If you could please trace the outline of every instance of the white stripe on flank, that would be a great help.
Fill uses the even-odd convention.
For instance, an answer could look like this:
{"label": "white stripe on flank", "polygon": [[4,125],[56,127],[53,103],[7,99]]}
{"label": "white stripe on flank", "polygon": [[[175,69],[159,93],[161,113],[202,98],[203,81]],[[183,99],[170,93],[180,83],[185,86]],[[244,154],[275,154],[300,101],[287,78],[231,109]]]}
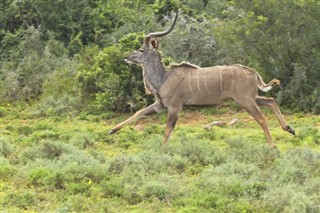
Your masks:
{"label": "white stripe on flank", "polygon": [[221,67],[219,71],[220,73],[220,82],[221,94],[223,91],[223,80],[222,71]]}
{"label": "white stripe on flank", "polygon": [[191,71],[189,71],[189,77],[188,75],[189,79],[189,87],[192,94],[193,92],[193,91],[191,83]]}
{"label": "white stripe on flank", "polygon": [[200,89],[199,76],[199,68],[197,71],[197,86],[199,91],[202,92],[201,87]]}
{"label": "white stripe on flank", "polygon": [[204,84],[205,84],[206,89],[208,92],[209,94],[210,92],[210,91],[207,84],[207,70],[203,71],[205,72]]}
{"label": "white stripe on flank", "polygon": [[231,87],[231,92],[233,92],[234,86],[234,72],[232,69],[231,74],[232,78]]}

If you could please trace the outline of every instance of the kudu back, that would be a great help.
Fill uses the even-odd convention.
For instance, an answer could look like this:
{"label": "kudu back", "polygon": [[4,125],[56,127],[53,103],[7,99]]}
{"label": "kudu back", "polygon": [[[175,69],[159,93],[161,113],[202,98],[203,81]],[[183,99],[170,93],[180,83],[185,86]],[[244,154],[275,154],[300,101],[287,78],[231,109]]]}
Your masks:
{"label": "kudu back", "polygon": [[179,113],[184,106],[210,106],[220,104],[229,99],[233,100],[248,112],[257,122],[263,130],[267,141],[271,147],[275,147],[270,134],[265,118],[258,107],[261,106],[271,108],[275,114],[283,130],[295,135],[294,130],[287,125],[274,99],[266,97],[259,96],[257,92],[258,89],[265,92],[280,84],[279,80],[274,79],[267,84],[265,84],[260,75],[253,69],[240,64],[208,67],[203,68],[184,62],[180,64],[172,66],[171,70],[167,71],[162,63],[160,54],[157,50],[158,46],[158,42],[157,37],[161,37],[170,33],[173,29],[179,13],[177,13],[171,25],[166,31],[150,33],[145,37],[143,46],[138,50],[129,55],[125,60],[128,63],[132,63],[140,65],[143,70],[143,76],[146,92],[154,94],[156,101],[151,105],[138,111],[131,117],[113,127],[109,133],[112,134],[116,132],[126,125],[142,117],[151,115],[164,110],[168,111],[167,122],[164,134],[164,145],[168,142],[171,133],[175,126]]}

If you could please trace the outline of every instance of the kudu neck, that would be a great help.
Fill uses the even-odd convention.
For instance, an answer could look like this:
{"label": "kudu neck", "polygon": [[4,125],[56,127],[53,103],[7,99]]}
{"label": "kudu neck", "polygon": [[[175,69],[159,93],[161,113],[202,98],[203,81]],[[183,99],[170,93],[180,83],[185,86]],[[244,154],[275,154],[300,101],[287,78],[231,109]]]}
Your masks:
{"label": "kudu neck", "polygon": [[161,60],[161,58],[159,55],[156,57],[152,57],[145,63],[143,67],[144,71],[144,79],[147,86],[153,92],[159,92],[161,86],[164,82],[166,78],[166,70]]}

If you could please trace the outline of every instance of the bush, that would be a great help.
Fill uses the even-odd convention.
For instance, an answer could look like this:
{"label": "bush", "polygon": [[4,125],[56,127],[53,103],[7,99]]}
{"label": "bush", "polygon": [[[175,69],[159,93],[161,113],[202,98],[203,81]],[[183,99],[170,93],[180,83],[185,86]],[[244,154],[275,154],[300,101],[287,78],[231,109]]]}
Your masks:
{"label": "bush", "polygon": [[17,171],[17,168],[11,165],[8,159],[2,156],[0,156],[0,179],[4,179],[8,177],[11,177],[15,175]]}
{"label": "bush", "polygon": [[65,153],[70,153],[74,152],[74,148],[61,142],[53,141],[48,140],[42,143],[26,149],[23,153],[22,156],[27,159],[34,160],[38,158],[53,159],[57,159]]}
{"label": "bush", "polygon": [[4,197],[4,201],[3,202],[5,206],[18,207],[18,208],[27,210],[32,208],[38,201],[36,197],[37,197],[35,192],[31,192],[19,191],[10,194]]}
{"label": "bush", "polygon": [[80,134],[76,134],[72,139],[71,137],[70,143],[81,149],[85,149],[94,145],[95,143],[95,136],[89,133],[78,133]]}
{"label": "bush", "polygon": [[202,167],[203,166],[216,166],[221,164],[225,162],[226,158],[226,156],[220,147],[215,146],[206,141],[200,140],[197,140],[193,141],[181,141],[180,144],[176,145],[172,145],[172,147],[168,147],[165,151],[169,153],[170,154],[177,154],[181,156],[183,158],[185,158],[192,164],[190,165],[197,166],[193,168],[196,168],[198,166]]}
{"label": "bush", "polygon": [[83,101],[90,103],[90,107],[99,112],[106,110],[121,111],[140,108],[148,102],[146,95],[144,95],[144,85],[142,81],[142,71],[135,66],[128,66],[123,60],[128,51],[132,51],[134,49],[138,49],[142,43],[143,34],[135,33],[133,34],[129,34],[120,39],[118,45],[110,46],[101,50],[96,46],[90,48],[86,48],[78,57],[79,63],[77,79]]}
{"label": "bush", "polygon": [[38,186],[44,185],[46,184],[46,180],[48,176],[49,176],[52,171],[44,167],[39,167],[30,171],[28,175],[31,183],[33,184],[31,185]]}
{"label": "bush", "polygon": [[230,148],[234,154],[235,159],[236,159],[241,162],[251,163],[256,164],[262,167],[263,166],[267,166],[267,163],[274,160],[278,157],[279,157],[279,150],[275,149],[271,149],[269,145],[263,144],[254,144],[254,140],[248,140],[242,137],[243,136],[238,136],[236,137],[231,137],[226,139],[225,141],[230,147]]}
{"label": "bush", "polygon": [[8,56],[0,68],[0,98],[2,102],[25,101],[29,101],[37,99],[40,97],[43,91],[43,83],[48,77],[48,75],[55,71],[58,67],[64,66],[64,60],[66,57],[66,51],[61,43],[56,41],[51,35],[48,41],[42,40],[41,34],[40,30],[33,27],[30,27],[21,33],[22,39],[16,46],[12,47],[14,50],[9,51]]}
{"label": "bush", "polygon": [[13,149],[11,144],[4,139],[6,138],[0,138],[0,156],[2,156],[7,157],[12,152],[12,148]]}
{"label": "bush", "polygon": [[176,198],[179,191],[177,183],[174,179],[167,176],[160,175],[157,180],[145,182],[142,187],[142,196],[147,199],[151,200],[155,198],[161,201],[170,201],[174,198]]}
{"label": "bush", "polygon": [[289,150],[281,160],[271,174],[270,181],[272,183],[266,192],[263,196],[263,199],[269,209],[279,212],[315,212],[319,211],[319,207],[318,203],[320,202],[318,187],[319,189],[319,181],[316,181],[320,174],[320,154],[309,149],[298,148],[298,149]]}
{"label": "bush", "polygon": [[44,98],[40,101],[33,107],[36,109],[29,114],[33,117],[50,116],[60,116],[62,115],[69,116],[73,117],[79,113],[81,106],[81,101],[78,97],[66,95],[63,95],[58,97],[51,96]]}
{"label": "bush", "polygon": [[280,185],[286,183],[305,184],[305,180],[315,176],[320,175],[320,154],[313,151],[309,149],[295,149],[288,151],[279,163],[279,164],[275,169],[273,176],[273,182]]}
{"label": "bush", "polygon": [[264,196],[264,201],[267,208],[273,211],[278,212],[319,212],[319,206],[318,204],[320,200],[316,193],[312,197],[304,191],[303,187],[300,187],[294,184],[290,184],[270,189]]}

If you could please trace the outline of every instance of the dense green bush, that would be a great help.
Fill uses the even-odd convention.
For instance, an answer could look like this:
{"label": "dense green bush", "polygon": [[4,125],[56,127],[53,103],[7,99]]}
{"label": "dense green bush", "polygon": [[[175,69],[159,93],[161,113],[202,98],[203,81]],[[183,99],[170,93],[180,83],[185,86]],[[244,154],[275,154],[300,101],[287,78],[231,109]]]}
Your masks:
{"label": "dense green bush", "polygon": [[147,104],[148,100],[145,94],[142,79],[142,71],[135,66],[129,66],[123,61],[127,53],[141,46],[143,34],[133,33],[135,34],[129,34],[120,39],[117,45],[106,47],[101,50],[96,46],[87,49],[78,56],[79,60],[79,72],[77,76],[77,80],[80,88],[82,99],[86,102],[93,102],[93,107],[99,112],[104,110],[123,111],[130,109],[137,109]]}
{"label": "dense green bush", "polygon": [[[64,60],[66,57],[66,51],[62,44],[52,37],[47,41],[43,41],[41,37],[41,32],[37,28],[31,27],[22,32],[22,40],[7,53],[6,60],[1,63],[0,72],[0,94],[1,102],[26,101],[31,101],[40,98],[43,91],[43,84],[47,79],[49,74],[55,71],[57,68],[65,65]],[[4,38],[3,42],[10,43],[10,39]]]}

